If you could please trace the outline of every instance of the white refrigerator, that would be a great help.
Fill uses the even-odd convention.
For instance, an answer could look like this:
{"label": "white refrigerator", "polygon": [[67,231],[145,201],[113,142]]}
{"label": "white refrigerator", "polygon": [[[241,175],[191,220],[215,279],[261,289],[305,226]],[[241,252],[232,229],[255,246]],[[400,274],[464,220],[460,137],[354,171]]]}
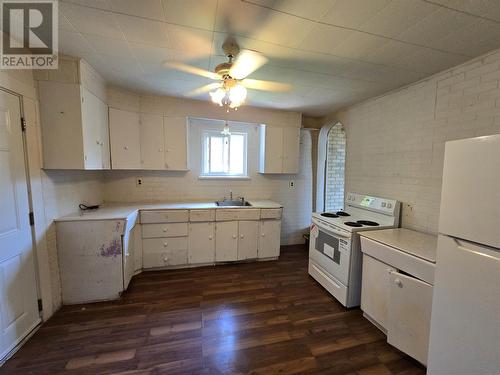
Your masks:
{"label": "white refrigerator", "polygon": [[443,180],[439,226],[439,235],[432,312],[427,375],[500,375],[500,135],[494,135],[447,142],[445,148]]}

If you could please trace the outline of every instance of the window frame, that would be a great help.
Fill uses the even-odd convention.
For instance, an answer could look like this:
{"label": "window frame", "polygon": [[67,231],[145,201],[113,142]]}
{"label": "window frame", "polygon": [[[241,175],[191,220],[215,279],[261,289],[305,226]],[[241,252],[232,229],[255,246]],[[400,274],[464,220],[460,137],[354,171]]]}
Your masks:
{"label": "window frame", "polygon": [[[221,134],[222,129],[206,128],[201,130],[201,159],[199,179],[248,179],[248,131],[244,131],[240,130],[236,131],[231,131],[231,135],[243,135],[243,172],[240,174],[231,174],[223,172],[206,172],[205,166],[210,167],[210,155],[209,144],[207,145],[211,136],[216,136],[222,138],[230,138],[230,136],[225,136]],[[229,140],[228,151],[228,163],[230,166],[230,159],[231,143]]]}

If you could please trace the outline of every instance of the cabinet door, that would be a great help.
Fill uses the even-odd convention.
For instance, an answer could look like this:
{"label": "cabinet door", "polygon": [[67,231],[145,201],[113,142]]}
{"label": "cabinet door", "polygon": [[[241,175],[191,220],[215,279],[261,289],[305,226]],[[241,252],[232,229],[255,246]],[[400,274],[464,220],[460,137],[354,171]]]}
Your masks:
{"label": "cabinet door", "polygon": [[112,169],[141,169],[140,156],[140,134],[139,113],[125,111],[113,108],[109,108],[110,140]]}
{"label": "cabinet door", "polygon": [[136,240],[137,232],[135,229],[137,225],[130,230],[125,233],[122,238],[123,245],[123,289],[126,290],[134,273],[135,263],[135,247],[134,247]]}
{"label": "cabinet door", "polygon": [[253,259],[257,258],[258,254],[258,231],[259,221],[240,221],[239,224],[238,252],[238,260]]}
{"label": "cabinet door", "polygon": [[220,262],[225,261],[233,261],[237,260],[238,240],[238,221],[229,221],[227,222],[216,222],[216,261]]}
{"label": "cabinet door", "polygon": [[99,99],[97,110],[100,113],[99,118],[100,122],[101,120],[100,129],[101,153],[102,161],[102,169],[111,169],[110,149],[109,130],[109,126],[108,107],[106,103],[100,100]]}
{"label": "cabinet door", "polygon": [[102,169],[102,147],[101,143],[103,143],[101,131],[102,121],[100,117],[102,114],[99,110],[101,100],[85,88],[81,86],[82,104],[82,126],[84,150],[84,157],[85,169]]}
{"label": "cabinet door", "polygon": [[261,220],[260,223],[260,229],[258,249],[258,258],[265,258],[278,257],[280,253],[280,246],[281,224],[281,220]]}
{"label": "cabinet door", "polygon": [[300,137],[300,128],[283,128],[283,173],[298,173],[299,167],[299,159]]}
{"label": "cabinet door", "polygon": [[164,156],[164,144],[163,119],[162,115],[140,114],[140,141],[141,163],[142,169],[159,170],[165,169]]}
{"label": "cabinet door", "polygon": [[188,170],[187,143],[187,121],[185,117],[164,117],[165,150],[165,168],[171,170]]}
{"label": "cabinet door", "polygon": [[427,358],[429,338],[432,300],[432,286],[415,278],[395,272],[390,275],[390,301],[387,338],[389,343],[424,364],[427,364]]}
{"label": "cabinet door", "polygon": [[41,126],[43,145],[43,156],[44,168],[51,169],[85,169],[84,159],[83,136],[82,131],[81,92],[80,85],[76,84],[69,84],[47,81],[38,81],[39,90]]}
{"label": "cabinet door", "polygon": [[270,127],[265,125],[261,125],[260,134],[260,173],[282,173],[283,167],[283,128],[275,127]]}
{"label": "cabinet door", "polygon": [[366,314],[385,331],[387,331],[388,315],[390,292],[390,279],[391,273],[398,270],[363,253],[362,278],[361,305],[362,311]]}
{"label": "cabinet door", "polygon": [[199,222],[195,223],[190,223],[189,231],[188,260],[190,264],[205,263],[212,263],[215,259],[215,235],[214,231],[215,223],[211,222]]}

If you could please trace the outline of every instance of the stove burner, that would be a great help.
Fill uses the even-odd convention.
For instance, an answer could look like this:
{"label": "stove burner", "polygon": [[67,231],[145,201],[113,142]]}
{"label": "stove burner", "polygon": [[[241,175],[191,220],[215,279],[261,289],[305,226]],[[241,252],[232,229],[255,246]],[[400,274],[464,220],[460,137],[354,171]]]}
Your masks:
{"label": "stove burner", "polygon": [[335,213],[339,216],[344,216],[346,217],[351,215],[346,212],[342,211],[339,211]]}
{"label": "stove burner", "polygon": [[320,215],[325,217],[334,218],[338,218],[339,216],[337,214],[328,212],[323,212],[325,213],[321,213]]}
{"label": "stove burner", "polygon": [[362,227],[363,225],[361,223],[357,222],[345,222],[344,224],[348,226],[355,227]]}
{"label": "stove burner", "polygon": [[363,225],[372,226],[379,226],[379,223],[367,220],[359,220],[356,222]]}

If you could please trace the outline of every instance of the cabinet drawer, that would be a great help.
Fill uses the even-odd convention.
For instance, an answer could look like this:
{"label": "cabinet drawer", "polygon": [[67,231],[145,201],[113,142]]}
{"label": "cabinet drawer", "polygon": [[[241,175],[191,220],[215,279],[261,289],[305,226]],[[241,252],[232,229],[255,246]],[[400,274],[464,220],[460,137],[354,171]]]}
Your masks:
{"label": "cabinet drawer", "polygon": [[274,209],[261,209],[261,218],[264,219],[280,219],[282,215],[282,210],[281,208],[278,208]]}
{"label": "cabinet drawer", "polygon": [[188,222],[188,210],[163,210],[159,211],[141,211],[141,224],[156,223],[163,223]]}
{"label": "cabinet drawer", "polygon": [[189,217],[190,221],[193,222],[201,222],[214,221],[215,219],[215,210],[211,209],[209,210],[190,210]]}
{"label": "cabinet drawer", "polygon": [[187,236],[188,232],[188,223],[167,223],[163,224],[142,224],[142,237],[145,238],[172,237]]}
{"label": "cabinet drawer", "polygon": [[188,263],[187,237],[178,237],[176,238],[166,238],[144,239],[143,242],[143,268],[149,268],[164,267],[168,266],[183,265]]}
{"label": "cabinet drawer", "polygon": [[224,221],[245,220],[260,220],[260,209],[216,209],[216,221]]}

